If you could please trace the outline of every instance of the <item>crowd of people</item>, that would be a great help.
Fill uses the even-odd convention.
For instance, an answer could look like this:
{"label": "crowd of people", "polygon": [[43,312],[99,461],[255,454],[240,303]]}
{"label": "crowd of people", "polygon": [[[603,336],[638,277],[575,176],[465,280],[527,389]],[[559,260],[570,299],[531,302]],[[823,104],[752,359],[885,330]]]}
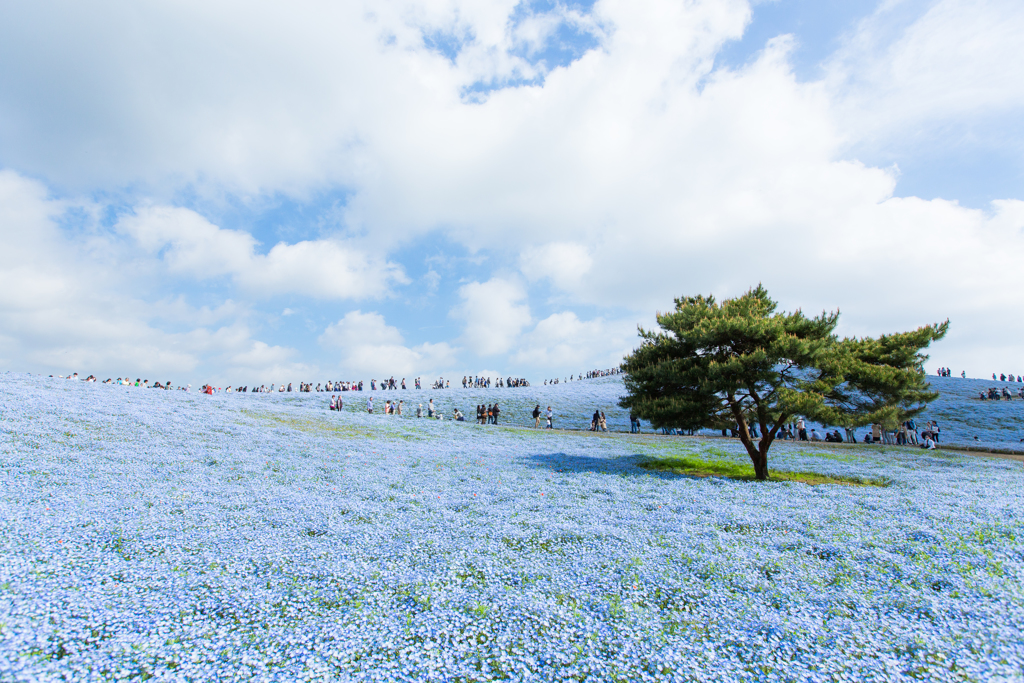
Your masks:
{"label": "crowd of people", "polygon": [[[157,381],[150,385],[149,379],[141,379],[137,378],[133,381],[127,377],[123,378],[119,377],[115,379],[109,378],[103,381],[102,384],[122,386],[130,386],[168,390],[173,388],[171,382],[162,383]],[[93,383],[98,383],[98,378],[94,375],[90,375],[85,378],[80,378],[77,371],[66,377],[62,375],[57,375],[57,379],[65,379],[81,381]],[[176,388],[185,391],[190,390],[191,386],[190,384],[186,386]]]}
{"label": "crowd of people", "polygon": [[[1015,397],[1012,392],[1005,386],[1001,390],[998,388],[992,387],[987,390],[987,392],[979,392],[979,400],[1011,400]],[[1024,399],[1024,387],[1020,387],[1017,392],[1017,397],[1023,399]]]}
{"label": "crowd of people", "polygon": [[[501,412],[499,406],[497,402],[489,405],[482,404],[477,406],[476,415],[477,423],[498,425],[498,418]],[[433,398],[430,398],[425,409],[422,403],[418,404],[414,414],[416,418],[423,418],[443,420],[444,416],[435,406]],[[383,408],[383,415],[401,416],[405,414],[405,407],[404,400],[395,400],[387,399]],[[329,411],[341,411],[344,407],[343,397],[339,395],[332,395],[329,404]],[[465,422],[465,415],[457,408],[453,408],[451,419],[454,421]],[[375,413],[374,396],[368,396],[366,403],[366,410],[370,415]]]}
{"label": "crowd of people", "polygon": [[[255,386],[251,388],[247,385],[220,387],[205,383],[201,388],[202,393],[244,393],[339,392],[364,391],[364,381],[345,381],[337,380],[314,384],[310,382],[272,384]],[[531,384],[524,378],[493,378],[478,376],[470,377],[463,377],[463,388],[518,387],[527,387]],[[148,379],[119,378],[103,380],[102,384],[133,386],[149,388],[169,389],[174,388],[169,381],[164,384],[158,381],[152,384]],[[371,391],[407,390],[408,386],[405,378],[398,380],[393,377],[380,381],[371,378],[369,385]],[[93,375],[81,379],[76,372],[67,376],[57,375],[56,378],[95,382],[99,380]],[[440,377],[430,387],[435,390],[450,388],[450,381]],[[423,388],[422,378],[418,377],[413,380],[413,388],[418,390]],[[175,387],[184,391],[191,391],[191,384]]]}
{"label": "crowd of people", "polygon": [[[937,421],[929,421],[920,433],[914,419],[908,419],[897,427],[887,428],[880,424],[873,424],[863,438],[863,443],[871,444],[875,443],[890,445],[920,445],[925,448],[935,449],[939,443],[940,429]],[[856,429],[844,428],[845,436],[837,428],[830,431],[826,429],[823,436],[813,427],[808,429],[806,421],[800,417],[796,422],[783,424],[775,435],[778,440],[839,443],[857,443]],[[722,430],[722,436],[730,435],[735,438],[739,436],[739,424]],[[759,438],[757,425],[752,423],[748,426],[750,437]],[[676,433],[676,429],[665,433]],[[636,417],[631,415],[631,423]]]}
{"label": "crowd of people", "polygon": [[[872,425],[862,442],[895,445],[918,445],[930,449],[936,448],[940,438],[940,429],[937,421],[929,421],[919,434],[915,420],[909,419],[896,428],[886,428],[879,424]],[[363,381],[329,381],[316,384],[301,382],[295,388],[292,383],[251,388],[251,393],[333,392],[329,404],[330,411],[342,411],[344,406],[342,392],[364,391]],[[794,423],[783,425],[776,434],[779,440],[842,442],[857,443],[856,431],[847,427],[845,437],[836,429],[821,436],[814,427],[808,431],[805,421],[801,418]],[[479,376],[463,376],[463,388],[528,387],[530,383],[522,378],[494,378]],[[169,390],[191,391],[191,384],[175,387],[170,383],[138,378],[134,380],[119,377],[105,379],[102,384]],[[497,424],[501,409],[496,403],[476,405],[476,419],[479,424]],[[406,379],[397,380],[392,377],[382,381],[370,380],[370,389],[385,391],[407,389]],[[979,400],[1010,400],[1015,396],[1006,386],[979,393]],[[435,419],[444,419],[431,398],[425,409],[422,403],[417,406],[414,416]],[[387,399],[383,408],[383,414],[402,416],[405,412],[405,401]],[[217,388],[205,383],[200,389],[201,393],[210,394],[220,391],[227,393],[250,393],[249,386]],[[594,370],[563,380],[570,381],[620,374],[621,370],[615,368],[607,370]],[[596,409],[590,421],[589,431],[608,431],[605,413]],[[543,414],[538,403],[533,412],[534,426],[538,427],[542,414],[546,419],[546,428],[553,429],[553,413],[550,405]],[[81,379],[76,371],[67,377],[56,375],[61,378],[95,383],[99,381],[95,374]],[[1021,376],[992,374],[995,381],[1023,382]],[[631,433],[640,433],[640,419],[634,414],[630,414]],[[432,389],[450,388],[450,381],[439,378],[432,385]],[[722,430],[722,434],[738,437],[740,428],[736,426]],[[451,420],[466,421],[463,413],[455,407]],[[367,412],[374,413],[374,399],[371,395],[366,402]],[[748,425],[750,437],[759,438],[756,424]],[[946,377],[951,376],[950,368],[938,368],[938,375]],[[414,389],[422,389],[422,379],[414,378]],[[665,434],[679,434],[684,430],[664,429]],[[561,383],[559,378],[544,381],[544,385]],[[1017,390],[1018,397],[1024,399],[1024,386]]]}
{"label": "crowd of people", "polygon": [[580,381],[582,380],[621,374],[621,368],[613,368],[604,370],[592,370],[585,373],[579,373],[574,377],[571,373],[568,377],[548,379],[544,380],[544,385],[554,385],[566,382]]}
{"label": "crowd of people", "polygon": [[[1024,376],[1011,373],[992,373],[992,380],[995,381],[1015,383],[1024,383]],[[941,367],[937,369],[937,375],[941,377],[950,377],[952,374],[950,369],[945,367]],[[962,371],[960,374],[961,378],[966,378],[966,372]]]}
{"label": "crowd of people", "polygon": [[107,385],[120,386],[131,386],[143,388],[150,388],[164,390],[170,390],[174,389],[184,391],[191,391],[191,383],[183,386],[174,387],[170,381],[163,383],[156,381],[152,383],[147,379],[143,379],[137,378],[133,381],[128,377],[109,378],[101,382],[98,379],[95,375],[90,375],[84,378],[79,377],[78,373],[74,372],[66,377],[62,375],[57,375],[56,378],[88,382],[90,383],[101,383]]}
{"label": "crowd of people", "polygon": [[473,376],[465,376],[461,379],[463,388],[470,388],[474,389],[495,387],[498,388],[507,388],[530,387],[529,382],[524,378],[512,378],[511,376],[504,378],[493,378],[493,382],[491,377]]}
{"label": "crowd of people", "polygon": [[581,379],[591,379],[601,377],[618,375],[622,373],[621,368],[609,368],[611,369],[599,370],[592,370],[587,372],[578,378]]}

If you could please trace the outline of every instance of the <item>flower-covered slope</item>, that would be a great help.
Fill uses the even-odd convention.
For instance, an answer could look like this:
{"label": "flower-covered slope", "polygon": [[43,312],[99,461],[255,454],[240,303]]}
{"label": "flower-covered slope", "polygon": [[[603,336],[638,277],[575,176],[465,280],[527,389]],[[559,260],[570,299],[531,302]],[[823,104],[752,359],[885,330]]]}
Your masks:
{"label": "flower-covered slope", "polygon": [[[617,400],[625,393],[621,377],[604,377],[554,385],[518,388],[462,389],[345,393],[346,410],[364,410],[366,398],[373,393],[378,412],[387,399],[404,400],[404,415],[414,414],[417,403],[426,406],[431,397],[447,419],[453,408],[459,408],[472,422],[476,405],[498,402],[502,410],[501,422],[533,426],[531,412],[537,404],[543,412],[550,404],[555,415],[555,426],[574,429],[588,429],[594,410],[605,412],[610,431],[629,431],[629,414],[617,406]],[[970,379],[933,377],[928,380],[939,396],[916,420],[920,430],[929,419],[939,421],[942,443],[1017,449],[1024,450],[1024,401],[1016,395],[1022,384]],[[327,402],[323,394],[294,394],[282,399],[283,394],[270,399],[321,406]],[[1011,401],[980,401],[977,396],[991,387],[1005,387],[1015,396]],[[862,428],[856,431],[861,438],[867,430]],[[250,395],[237,395],[241,400]]]}
{"label": "flower-covered slope", "polygon": [[[781,444],[772,452],[772,467],[891,478],[888,488],[738,482],[652,473],[636,466],[645,455],[694,453],[706,458],[744,458],[735,441],[596,435],[387,417],[356,410],[328,413],[320,396],[203,395],[114,387],[8,374],[0,382],[0,544],[0,680],[99,680],[149,676],[169,680],[833,680],[838,678],[986,680],[1019,678],[1024,662],[1019,626],[1024,622],[1024,471],[1017,461],[889,448],[822,449]],[[549,388],[565,399],[561,413],[585,414],[603,385],[582,383]]]}

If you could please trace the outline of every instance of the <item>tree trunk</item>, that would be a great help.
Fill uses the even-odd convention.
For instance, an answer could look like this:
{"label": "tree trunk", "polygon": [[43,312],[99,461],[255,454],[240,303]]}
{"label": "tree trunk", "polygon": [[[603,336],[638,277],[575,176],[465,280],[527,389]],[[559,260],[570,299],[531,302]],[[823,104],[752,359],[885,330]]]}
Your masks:
{"label": "tree trunk", "polygon": [[758,450],[757,456],[751,455],[754,466],[755,474],[756,479],[763,481],[768,480],[767,450],[765,447]]}

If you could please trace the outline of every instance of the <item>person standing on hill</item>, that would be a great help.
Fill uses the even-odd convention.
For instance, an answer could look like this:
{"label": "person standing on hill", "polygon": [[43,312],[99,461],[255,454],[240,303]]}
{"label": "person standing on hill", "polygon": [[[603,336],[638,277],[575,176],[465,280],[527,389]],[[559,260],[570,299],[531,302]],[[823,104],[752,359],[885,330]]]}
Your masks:
{"label": "person standing on hill", "polygon": [[497,425],[498,423],[498,417],[500,413],[500,410],[497,402],[495,402],[491,410],[492,414],[492,424]]}
{"label": "person standing on hill", "polygon": [[539,427],[539,421],[541,412],[539,408],[539,404],[537,404],[531,415],[535,418],[535,423],[534,427],[537,428]]}
{"label": "person standing on hill", "polygon": [[367,401],[366,408],[367,406],[367,412],[371,414],[373,413],[373,398],[374,397],[370,396]]}
{"label": "person standing on hill", "polygon": [[552,406],[548,406],[546,412],[546,429],[553,429],[553,413],[551,407]]}
{"label": "person standing on hill", "polygon": [[434,418],[435,409],[432,397],[428,403],[427,418]]}

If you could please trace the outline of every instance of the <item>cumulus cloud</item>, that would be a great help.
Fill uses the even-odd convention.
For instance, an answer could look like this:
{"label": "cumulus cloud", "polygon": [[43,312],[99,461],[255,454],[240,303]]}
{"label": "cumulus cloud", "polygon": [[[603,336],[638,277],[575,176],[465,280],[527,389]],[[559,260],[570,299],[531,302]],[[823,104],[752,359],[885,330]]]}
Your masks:
{"label": "cumulus cloud", "polygon": [[[234,356],[261,347],[244,321],[247,310],[230,302],[196,309],[178,298],[151,302],[132,296],[141,289],[136,270],[123,267],[124,252],[101,235],[82,242],[65,233],[58,224],[70,209],[88,210],[48,198],[45,186],[10,171],[0,171],[0,306],[0,360],[7,368],[64,373],[127,375],[182,382],[198,371],[222,379]],[[249,363],[248,369],[257,373],[265,369]],[[182,329],[166,331],[160,322]],[[271,347],[286,355],[294,353],[281,347]]]}
{"label": "cumulus cloud", "polygon": [[[943,346],[968,359],[972,341],[955,336],[960,325],[1012,336],[1024,331],[1017,323],[1000,321],[1007,295],[1024,284],[1010,264],[1022,253],[1013,199],[975,210],[947,201],[894,196],[898,171],[863,164],[855,153],[866,140],[883,145],[953,122],[1018,117],[1024,98],[1017,72],[1024,9],[1007,0],[888,3],[853,31],[816,82],[798,81],[791,68],[792,37],[777,36],[743,68],[715,68],[715,58],[724,43],[740,37],[752,16],[746,0],[628,2],[603,0],[587,11],[562,8],[522,19],[516,2],[380,2],[373,7],[303,0],[286,7],[258,1],[240,18],[234,3],[179,4],[139,2],[131,14],[104,2],[52,12],[45,2],[13,5],[0,26],[0,162],[89,193],[130,186],[155,199],[122,225],[171,272],[192,278],[226,277],[255,298],[281,293],[325,299],[364,298],[388,292],[405,281],[401,269],[377,254],[396,254],[416,240],[450,241],[479,256],[501,255],[503,271],[476,274],[451,303],[467,351],[488,356],[514,351],[532,319],[528,291],[506,268],[517,263],[526,284],[549,283],[565,303],[646,314],[687,293],[737,294],[760,280],[788,307],[841,308],[853,328],[873,333],[952,317],[955,329]],[[276,245],[262,254],[249,234],[217,227],[197,214],[161,205],[181,191],[246,198],[282,194],[302,201],[323,190],[344,192],[336,237]],[[541,57],[567,26],[587,33],[590,47],[555,65]],[[563,319],[561,330],[589,331]]]}
{"label": "cumulus cloud", "polygon": [[553,314],[538,322],[536,326],[523,336],[518,349],[512,357],[514,363],[542,369],[554,369],[567,368],[572,372],[583,372],[594,369],[602,370],[618,366],[624,356],[637,346],[638,342],[636,322],[631,320],[607,321],[601,318],[585,321],[581,320],[572,311]]}
{"label": "cumulus cloud", "polygon": [[308,381],[318,370],[317,366],[295,360],[299,353],[294,349],[254,340],[236,351],[223,355],[220,359],[222,367],[216,376],[227,379],[227,383],[250,386],[249,382],[284,384],[297,381]]}
{"label": "cumulus cloud", "polygon": [[[1012,0],[941,0],[929,4],[925,12],[906,21],[907,3],[887,2],[850,34],[841,49],[828,60],[826,80],[834,98],[841,106],[844,127],[857,138],[904,136],[910,129],[914,138],[922,138],[922,127],[940,126],[979,115],[983,120],[1021,110],[1024,105],[1024,83],[1016,66],[1024,62],[1024,46],[1019,39],[1024,29],[1024,6]],[[903,31],[893,29],[903,23]]]}
{"label": "cumulus cloud", "polygon": [[557,242],[539,246],[533,246],[525,248],[520,256],[520,269],[526,277],[532,281],[547,278],[557,287],[566,291],[575,290],[593,265],[593,260],[586,247],[578,243],[566,242]]}
{"label": "cumulus cloud", "polygon": [[522,301],[527,297],[524,289],[517,281],[495,277],[483,283],[471,282],[459,288],[460,303],[451,312],[452,316],[464,321],[462,340],[469,351],[479,356],[488,356],[506,352],[515,344],[521,330],[532,321],[529,306]]}
{"label": "cumulus cloud", "polygon": [[380,297],[388,293],[392,284],[408,282],[399,265],[372,257],[363,251],[335,240],[302,241],[294,244],[278,243],[265,255],[256,253],[257,241],[247,232],[220,228],[193,211],[182,208],[160,206],[141,208],[118,222],[118,229],[135,238],[139,245],[153,253],[161,252],[169,271],[203,279],[229,274],[245,290],[265,296],[293,293],[324,299]]}
{"label": "cumulus cloud", "polygon": [[381,377],[394,375],[411,378],[423,374],[431,375],[452,366],[455,361],[455,349],[446,343],[425,343],[411,347],[405,346],[403,336],[397,328],[387,325],[384,317],[376,312],[364,313],[358,310],[347,313],[341,320],[328,326],[318,339],[324,348],[340,351],[337,368],[348,377],[353,374],[361,378],[364,373]]}

